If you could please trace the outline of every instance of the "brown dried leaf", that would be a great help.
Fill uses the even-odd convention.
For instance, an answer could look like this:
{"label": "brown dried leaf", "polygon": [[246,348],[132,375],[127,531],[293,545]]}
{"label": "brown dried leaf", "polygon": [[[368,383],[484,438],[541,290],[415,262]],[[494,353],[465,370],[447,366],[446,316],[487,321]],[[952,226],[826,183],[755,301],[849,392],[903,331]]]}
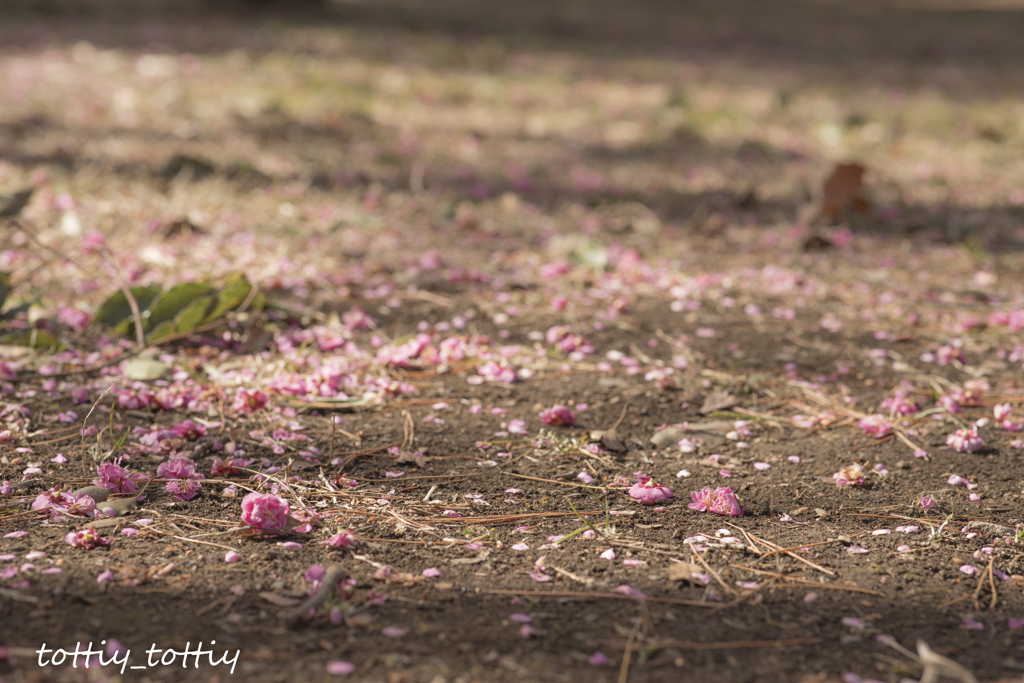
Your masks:
{"label": "brown dried leaf", "polygon": [[426,463],[430,461],[430,458],[420,453],[402,452],[395,461],[397,463],[408,463],[410,462],[414,463],[421,468],[425,467]]}
{"label": "brown dried leaf", "polygon": [[684,562],[682,563],[673,563],[669,565],[669,574],[668,576],[670,581],[682,581],[680,580],[692,581],[692,575],[696,573],[700,573],[702,568],[698,565],[690,563]]}
{"label": "brown dried leaf", "polygon": [[621,438],[617,435],[616,430],[612,429],[610,430],[593,430],[590,434],[591,439],[599,442],[607,449],[614,452],[623,452],[627,450],[625,444]]}
{"label": "brown dried leaf", "polygon": [[713,412],[733,407],[740,403],[740,399],[723,391],[710,394],[706,397],[699,412],[703,415],[707,415]]}
{"label": "brown dried leaf", "polygon": [[277,593],[264,591],[259,593],[259,596],[265,600],[279,607],[292,607],[299,604],[300,600],[284,596]]}
{"label": "brown dried leaf", "polygon": [[450,565],[463,565],[476,564],[485,561],[491,553],[485,550],[481,552],[478,556],[470,558],[459,558],[448,561]]}
{"label": "brown dried leaf", "polygon": [[838,164],[824,184],[822,204],[818,212],[818,217],[836,220],[841,212],[846,209],[851,209],[867,214],[871,207],[870,203],[866,198],[863,178],[867,169],[859,164]]}

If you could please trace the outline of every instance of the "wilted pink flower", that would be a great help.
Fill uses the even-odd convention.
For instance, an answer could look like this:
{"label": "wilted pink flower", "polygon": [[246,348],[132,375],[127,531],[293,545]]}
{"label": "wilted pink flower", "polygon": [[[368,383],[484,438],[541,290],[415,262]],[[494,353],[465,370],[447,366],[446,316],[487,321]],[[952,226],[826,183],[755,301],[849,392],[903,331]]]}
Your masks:
{"label": "wilted pink flower", "polygon": [[180,480],[185,479],[203,479],[206,477],[197,471],[195,462],[186,456],[182,455],[177,455],[160,464],[157,469],[157,474],[159,478]]}
{"label": "wilted pink flower", "polygon": [[211,470],[211,475],[215,477],[229,477],[240,472],[242,467],[246,467],[254,462],[233,456],[226,456],[223,460],[215,458]]}
{"label": "wilted pink flower", "polygon": [[109,540],[100,536],[93,527],[86,530],[69,533],[65,539],[67,543],[76,547],[82,547],[90,550],[98,545],[110,545]]}
{"label": "wilted pink flower", "polygon": [[938,364],[944,366],[949,364],[954,360],[964,364],[965,360],[964,352],[960,349],[948,345],[944,345],[938,349],[935,355]]}
{"label": "wilted pink flower", "polygon": [[995,405],[993,409],[994,417],[996,421],[1003,421],[1010,417],[1012,410],[1012,405],[1009,403]]}
{"label": "wilted pink flower", "polygon": [[956,414],[962,412],[961,404],[951,395],[943,395],[937,400],[942,408],[951,414]]}
{"label": "wilted pink flower", "polygon": [[240,557],[238,553],[233,550],[229,550],[225,555],[225,563],[235,563],[239,561]]}
{"label": "wilted pink flower", "polygon": [[341,319],[343,324],[348,331],[354,331],[358,329],[370,329],[374,324],[374,320],[357,306],[353,306],[350,310],[342,315]]}
{"label": "wilted pink flower", "polygon": [[172,493],[177,500],[185,501],[190,500],[199,494],[202,486],[200,482],[194,479],[180,479],[169,481],[165,487],[166,492]]}
{"label": "wilted pink flower", "polygon": [[507,383],[513,383],[518,380],[518,376],[513,368],[505,366],[493,361],[489,361],[478,368],[478,374],[488,380]]}
{"label": "wilted pink flower", "polygon": [[874,414],[862,419],[858,422],[858,426],[867,434],[876,438],[881,438],[887,434],[891,430],[891,426],[886,417],[880,414]]}
{"label": "wilted pink flower", "polygon": [[121,458],[117,458],[112,461],[105,462],[97,467],[98,478],[93,480],[93,485],[102,486],[114,493],[132,494],[137,490],[137,486],[129,470],[121,465]]}
{"label": "wilted pink flower", "polygon": [[75,331],[80,331],[86,327],[90,320],[89,314],[74,308],[60,305],[57,318],[59,322],[69,327]]}
{"label": "wilted pink flower", "polygon": [[957,485],[964,485],[970,490],[977,488],[977,484],[972,484],[965,478],[955,474],[951,475],[947,481],[948,484],[956,486]]}
{"label": "wilted pink flower", "polygon": [[609,660],[606,655],[599,651],[596,651],[588,657],[588,663],[595,666],[603,666],[607,665]]}
{"label": "wilted pink flower", "polygon": [[240,387],[237,391],[232,406],[233,410],[243,415],[247,415],[262,409],[267,405],[269,398],[266,394],[258,390],[249,390]]}
{"label": "wilted pink flower", "polygon": [[189,419],[177,424],[173,425],[172,429],[178,437],[189,440],[194,440],[207,434],[207,428],[203,425],[199,424]]}
{"label": "wilted pink flower", "polygon": [[144,387],[136,389],[126,388],[121,389],[117,395],[119,406],[126,410],[140,410],[148,407],[153,397],[153,393]]}
{"label": "wilted pink flower", "polygon": [[62,491],[59,485],[51,489],[40,493],[32,503],[32,510],[44,510],[48,511],[51,517],[57,517],[67,511],[69,507],[75,503],[75,498],[70,492]]}
{"label": "wilted pink flower", "polygon": [[841,487],[845,485],[862,486],[864,482],[864,469],[862,465],[855,463],[839,469],[841,470],[833,474],[837,486]]}
{"label": "wilted pink flower", "polygon": [[661,501],[674,497],[673,492],[665,486],[654,483],[651,478],[642,474],[638,474],[638,483],[632,486],[628,491],[629,495],[642,504],[647,505],[653,505]]}
{"label": "wilted pink flower", "polygon": [[428,568],[422,571],[422,575],[427,578],[436,578],[441,576],[441,571],[436,568]]}
{"label": "wilted pink flower", "polygon": [[906,390],[898,389],[894,392],[894,396],[884,399],[880,406],[880,410],[887,411],[891,414],[896,415],[908,415],[919,411],[917,404],[912,400],[907,398]]}
{"label": "wilted pink flower", "polygon": [[517,419],[509,420],[508,427],[508,432],[515,434],[528,434],[525,421]]}
{"label": "wilted pink flower", "polygon": [[335,548],[351,548],[356,546],[357,542],[353,532],[350,530],[340,530],[340,531],[326,540],[319,543],[321,544],[325,544]]}
{"label": "wilted pink flower", "polygon": [[577,475],[577,479],[581,481],[586,484],[591,484],[596,480],[589,473],[585,472],[581,472]]}
{"label": "wilted pink flower", "polygon": [[698,511],[708,511],[718,514],[734,516],[741,516],[745,511],[730,487],[723,487],[715,489],[706,487],[698,491],[691,492],[692,503],[687,504],[689,508]]}
{"label": "wilted pink flower", "polygon": [[358,484],[356,480],[338,472],[333,479],[334,485],[342,489],[347,488],[356,488]]}
{"label": "wilted pink flower", "polygon": [[925,512],[929,512],[932,508],[936,506],[937,504],[934,498],[929,494],[921,497],[920,503]]}
{"label": "wilted pink flower", "polygon": [[575,425],[574,413],[566,407],[561,405],[556,405],[541,412],[540,416],[543,423],[549,425]]}
{"label": "wilted pink flower", "polygon": [[254,492],[247,495],[243,498],[241,519],[244,524],[263,531],[283,531],[287,527],[289,518],[290,508],[287,501],[275,495],[269,494],[260,494]]}
{"label": "wilted pink flower", "polygon": [[98,252],[105,248],[105,238],[103,234],[97,231],[93,230],[84,235],[81,241],[81,249],[83,254],[88,254]]}
{"label": "wilted pink flower", "polygon": [[71,505],[63,511],[70,515],[83,516],[96,516],[95,511],[96,506],[95,501],[92,497],[84,494],[72,494],[75,499]]}
{"label": "wilted pink flower", "polygon": [[959,429],[948,437],[946,443],[953,448],[954,451],[962,453],[965,452],[975,452],[979,450],[983,447],[983,438],[978,434],[976,426],[969,429]]}

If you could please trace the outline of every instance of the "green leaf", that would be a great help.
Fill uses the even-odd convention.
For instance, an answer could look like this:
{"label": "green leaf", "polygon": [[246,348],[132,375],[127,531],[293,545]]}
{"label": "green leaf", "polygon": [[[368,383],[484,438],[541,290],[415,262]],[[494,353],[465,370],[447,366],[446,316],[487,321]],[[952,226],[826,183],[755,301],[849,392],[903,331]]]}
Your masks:
{"label": "green leaf", "polygon": [[11,276],[10,272],[0,272],[0,309],[2,309],[11,290],[10,284]]}
{"label": "green leaf", "polygon": [[31,347],[36,348],[46,348],[59,351],[65,348],[53,335],[46,331],[33,328],[26,330],[18,330],[0,337],[0,341],[11,344]]}
{"label": "green leaf", "polygon": [[147,336],[148,341],[152,343],[157,343],[168,337],[175,335],[175,322],[172,320],[167,320],[156,326]]}
{"label": "green leaf", "polygon": [[191,331],[203,322],[214,301],[213,296],[203,296],[196,299],[175,317],[175,327],[176,333],[181,334]]}
{"label": "green leaf", "polygon": [[32,302],[27,302],[5,311],[0,316],[0,321],[5,321],[14,320],[20,313],[27,312],[33,306]]}
{"label": "green leaf", "polygon": [[[125,322],[132,322],[132,311],[123,291],[119,290],[107,299],[100,307],[96,314],[95,319],[102,324],[108,327],[115,328],[122,333],[127,333],[128,326],[124,324],[123,328],[118,328]],[[132,287],[130,290],[138,305],[141,312],[146,311],[160,292],[159,288],[147,286]]]}
{"label": "green leaf", "polygon": [[147,381],[159,379],[171,373],[172,366],[168,364],[151,357],[140,356],[129,360],[125,374],[127,378],[134,380]]}
{"label": "green leaf", "polygon": [[210,293],[213,289],[210,285],[201,283],[182,283],[171,288],[151,306],[149,319],[145,323],[146,329],[154,329],[165,321],[172,320],[196,299]]}
{"label": "green leaf", "polygon": [[228,312],[237,308],[247,299],[253,287],[244,274],[239,272],[230,276],[225,284],[220,290],[217,296],[216,304],[204,318],[203,323],[208,323],[218,319]]}

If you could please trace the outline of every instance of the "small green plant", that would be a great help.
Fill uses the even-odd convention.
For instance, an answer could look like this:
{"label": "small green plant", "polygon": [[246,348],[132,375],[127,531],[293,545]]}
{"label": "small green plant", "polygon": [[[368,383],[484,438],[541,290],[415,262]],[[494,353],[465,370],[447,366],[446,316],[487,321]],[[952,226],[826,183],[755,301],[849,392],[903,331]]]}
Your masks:
{"label": "small green plant", "polygon": [[[177,284],[164,292],[159,287],[147,286],[132,287],[130,291],[138,306],[145,338],[148,343],[155,343],[184,334],[218,321],[231,311],[260,310],[266,305],[266,299],[248,280],[243,273],[233,273],[219,288],[207,283],[192,282]],[[119,290],[109,297],[100,307],[96,314],[97,321],[119,333],[128,336],[136,336],[135,323],[131,303],[123,290]]]}

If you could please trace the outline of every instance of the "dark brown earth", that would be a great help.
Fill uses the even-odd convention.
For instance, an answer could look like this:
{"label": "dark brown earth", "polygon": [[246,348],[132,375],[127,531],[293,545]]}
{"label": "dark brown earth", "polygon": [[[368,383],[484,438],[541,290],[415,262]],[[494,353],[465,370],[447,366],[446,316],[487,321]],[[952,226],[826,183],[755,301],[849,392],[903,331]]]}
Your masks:
{"label": "dark brown earth", "polygon": [[[918,461],[895,439],[880,444],[849,427],[810,433],[776,424],[757,428],[749,450],[720,446],[732,479],[723,483],[715,465],[679,453],[677,447],[655,450],[646,442],[660,424],[707,421],[697,410],[707,389],[672,392],[647,391],[640,378],[610,373],[571,372],[505,387],[466,385],[463,374],[417,376],[422,396],[383,409],[346,414],[343,428],[364,438],[357,445],[336,433],[336,454],[354,453],[345,473],[370,486],[357,491],[395,488],[400,500],[419,500],[436,484],[435,498],[456,504],[463,493],[479,493],[492,505],[472,513],[510,517],[508,522],[438,522],[441,505],[403,509],[429,518],[433,533],[418,534],[385,515],[346,516],[362,541],[356,556],[308,543],[300,550],[282,549],[279,539],[216,538],[242,554],[239,564],[224,564],[223,549],[144,532],[128,543],[110,527],[111,548],[68,552],[65,525],[33,526],[31,540],[4,539],[0,553],[42,550],[60,561],[61,575],[40,577],[25,602],[4,600],[3,624],[10,680],[65,680],[71,673],[58,667],[39,670],[29,649],[116,638],[137,654],[151,645],[176,649],[200,641],[242,651],[235,674],[262,680],[322,679],[327,660],[352,660],[357,679],[377,681],[578,680],[580,666],[596,680],[617,680],[625,646],[638,622],[629,680],[678,680],[681,675],[746,681],[797,679],[819,671],[824,681],[853,668],[865,675],[914,674],[914,664],[873,641],[880,632],[912,645],[918,638],[989,680],[1005,675],[1019,650],[1005,620],[1022,613],[1024,602],[1017,581],[996,581],[996,605],[989,588],[957,571],[977,549],[993,545],[996,567],[1019,573],[1018,552],[985,530],[974,540],[944,536],[929,544],[927,532],[953,513],[949,526],[958,529],[974,519],[1013,527],[1019,520],[1020,452],[1004,439],[982,454],[955,454],[935,439],[933,460]],[[503,416],[468,413],[468,402],[533,416],[537,404],[585,402],[595,407],[580,414],[581,426],[553,428],[560,437],[586,438],[586,427],[607,428],[623,416],[619,431],[630,450],[592,458],[519,444],[499,467],[478,467],[498,446],[482,452],[474,443],[499,428]],[[702,607],[671,602],[706,600],[706,589],[668,578],[673,562],[693,559],[682,539],[724,528],[790,548],[813,546],[799,554],[817,568],[778,554],[762,559],[756,550],[711,550],[709,561],[732,593]],[[290,629],[262,594],[303,595],[305,567],[338,561],[357,582],[345,624],[333,626],[324,614]],[[167,509],[173,498],[154,485],[144,506],[128,519],[147,516],[192,535],[222,529],[238,517],[238,501],[218,498],[215,483],[198,499]],[[748,364],[772,370],[781,335],[766,329],[756,350],[739,365],[711,373],[717,386],[743,396],[740,409],[769,414],[789,401],[803,400],[799,391],[772,383],[744,387]],[[599,481],[640,468],[676,489],[677,499],[661,513],[637,505],[621,492],[575,488],[575,472],[589,469]],[[737,490],[750,511],[736,520],[687,510],[688,490],[726,483]],[[536,550],[548,537],[580,528],[568,505],[601,521],[607,508],[627,513],[612,518],[619,545],[577,538],[556,550]],[[852,460],[887,463],[893,473],[854,493],[833,487],[830,474]],[[432,458],[424,467],[394,464],[380,450],[404,439],[398,412],[408,410],[415,424],[415,448]],[[197,674],[160,666],[128,678],[160,680],[227,680],[226,667],[202,667]],[[968,503],[965,488],[935,487],[936,475],[968,471],[984,482],[982,505]],[[564,572],[552,585],[535,583],[528,575],[540,554]],[[409,587],[377,581],[372,561],[418,577]],[[330,448],[328,420],[308,415],[301,419],[324,451]],[[420,423],[435,398],[450,403],[443,427]],[[646,564],[631,568],[596,557],[609,546]],[[638,313],[630,321],[644,337],[661,324],[660,316]],[[918,535],[871,536],[872,530],[913,523],[921,526]],[[939,512],[926,517],[912,503],[928,490],[939,500]],[[625,583],[651,597],[641,605],[610,592]],[[523,640],[512,613],[528,613],[538,634]],[[599,353],[632,338],[615,332],[595,337]],[[870,395],[874,372],[848,384],[857,394]],[[594,650],[608,654],[606,669],[585,663]],[[966,616],[984,623],[986,631],[965,631],[959,627]],[[238,442],[254,455],[275,456],[242,436]],[[441,569],[441,578],[424,580],[417,575],[427,566]],[[98,586],[95,575],[112,568],[118,579]],[[381,635],[385,625],[409,630],[399,639]],[[864,629],[843,626],[840,617],[862,618]],[[467,551],[458,544],[482,538],[482,551]],[[369,606],[369,590],[388,596],[384,604]],[[758,591],[737,589],[738,580],[761,582]],[[114,419],[129,424],[151,422],[117,413]],[[316,467],[294,465],[294,471],[309,479]],[[384,479],[385,470],[404,468],[403,478]],[[507,548],[521,540],[532,548],[519,554]],[[773,465],[762,473],[750,467],[758,459]],[[860,556],[845,552],[853,544],[871,550]],[[685,466],[694,473],[688,480],[672,476]],[[13,479],[18,468],[5,464],[0,473]],[[914,547],[912,554],[895,552],[903,542]],[[787,511],[800,524],[777,521]],[[152,571],[172,564],[173,570],[159,577]],[[45,459],[59,448],[36,448]],[[745,330],[730,328],[730,337],[743,338]],[[528,418],[531,434],[544,425]],[[166,424],[174,416],[163,414],[152,418]]]}

